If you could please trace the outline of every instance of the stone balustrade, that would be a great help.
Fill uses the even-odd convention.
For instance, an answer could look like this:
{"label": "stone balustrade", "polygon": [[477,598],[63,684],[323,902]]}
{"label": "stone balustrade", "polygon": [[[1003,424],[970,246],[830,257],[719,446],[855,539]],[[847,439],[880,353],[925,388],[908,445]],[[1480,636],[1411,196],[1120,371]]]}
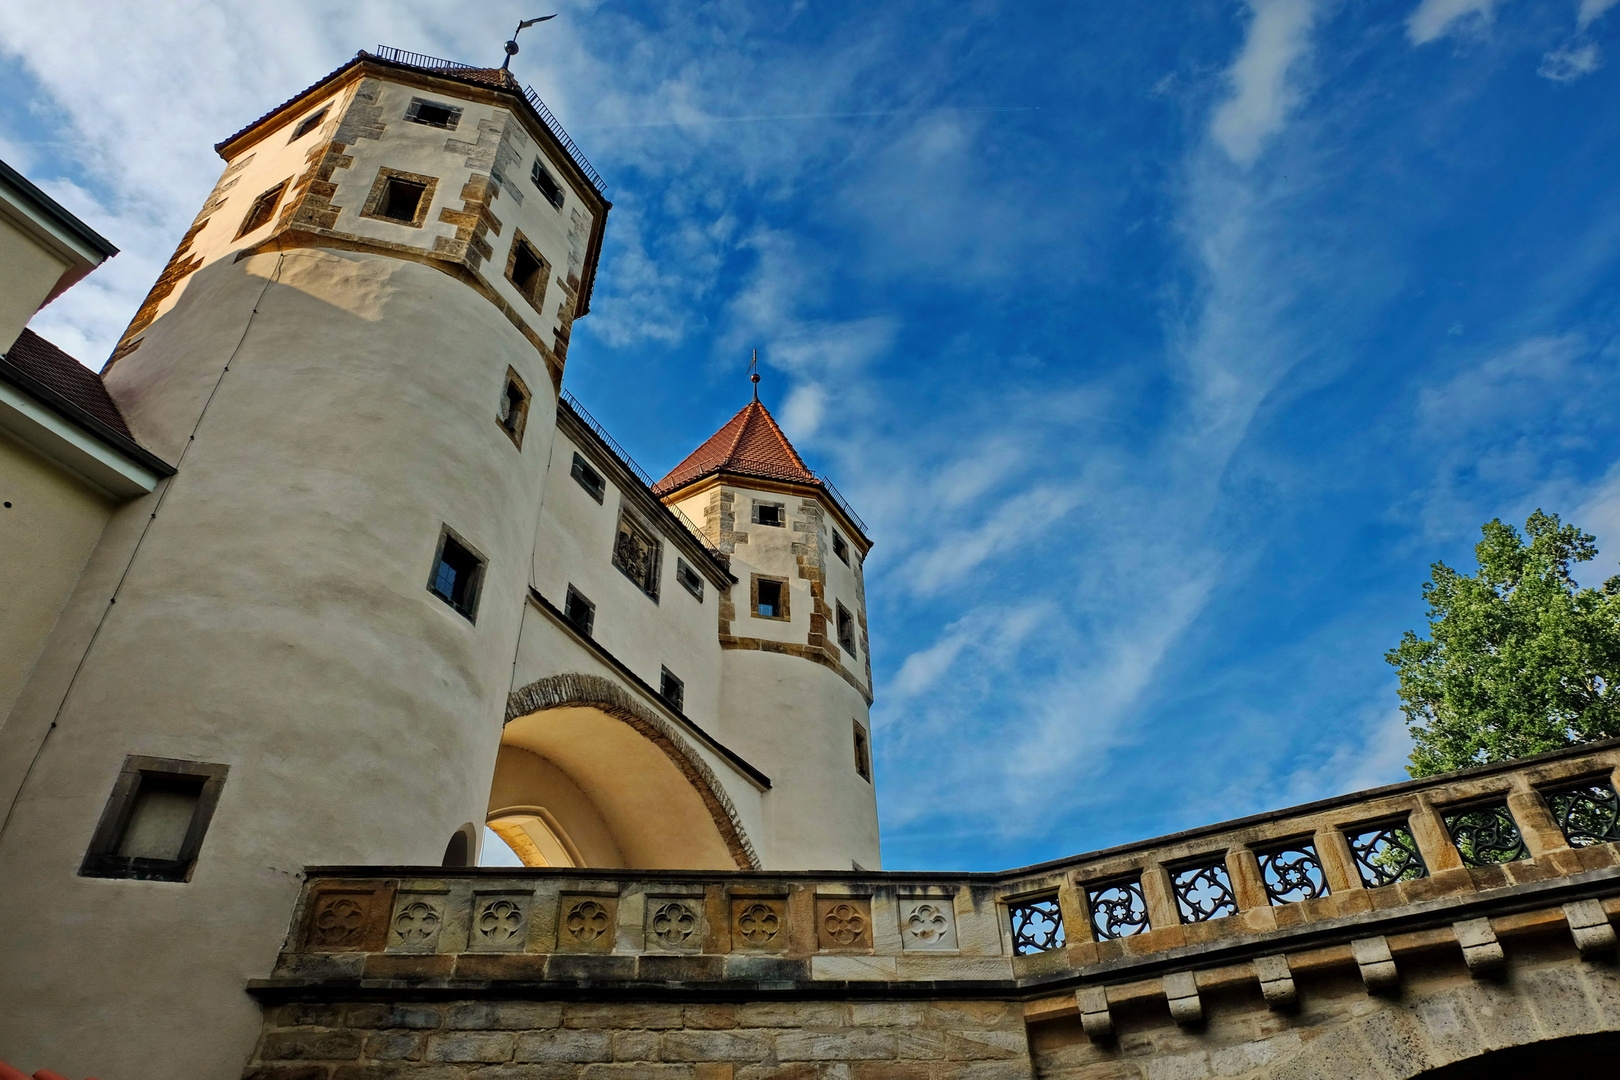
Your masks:
{"label": "stone balustrade", "polygon": [[[928,1009],[962,1007],[985,1014],[983,1054],[924,1058],[930,1080],[941,1074],[940,1060],[999,1062],[1027,1077],[1039,1053],[1002,1054],[1007,1007],[1029,1025],[1071,1024],[1102,1063],[1128,1057],[1120,1032],[1159,1016],[1184,1033],[1207,1026],[1210,1002],[1234,997],[1284,1017],[1300,1007],[1301,981],[1356,979],[1365,997],[1395,994],[1409,974],[1455,967],[1469,979],[1488,978],[1508,965],[1515,939],[1563,948],[1575,960],[1605,955],[1616,946],[1611,919],[1620,906],[1620,809],[1614,787],[1620,740],[1369,791],[1005,873],[673,872],[555,869],[311,868],[287,944],[272,975],[250,989],[271,1011],[260,1063],[309,1059],[299,1011],[324,1007],[338,1046],[365,1076],[364,1042],[341,1035],[365,1009],[427,1008],[438,1026],[499,1002],[554,1002],[563,1028],[579,1008],[788,1008],[840,1008],[838,1025],[806,1023],[842,1048],[815,1060],[858,1060],[861,1004],[913,1002],[916,1020],[885,1020],[882,1060],[905,1061],[900,1032],[938,1020]],[[484,1040],[518,1063],[519,1045],[552,1046],[540,1035]],[[416,1040],[418,1058],[434,1062],[433,1040]]]}

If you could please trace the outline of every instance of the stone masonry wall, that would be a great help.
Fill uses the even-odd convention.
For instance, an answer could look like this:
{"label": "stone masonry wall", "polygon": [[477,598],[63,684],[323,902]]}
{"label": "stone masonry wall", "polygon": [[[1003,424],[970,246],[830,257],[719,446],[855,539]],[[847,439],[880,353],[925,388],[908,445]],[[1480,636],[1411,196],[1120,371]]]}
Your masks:
{"label": "stone masonry wall", "polygon": [[1008,1002],[759,1002],[736,1004],[576,1003],[516,1001],[454,1001],[433,1003],[288,1004],[267,1009],[267,1027],[245,1078],[251,1080],[694,1080],[1029,1080],[1031,1073],[1022,1011]]}

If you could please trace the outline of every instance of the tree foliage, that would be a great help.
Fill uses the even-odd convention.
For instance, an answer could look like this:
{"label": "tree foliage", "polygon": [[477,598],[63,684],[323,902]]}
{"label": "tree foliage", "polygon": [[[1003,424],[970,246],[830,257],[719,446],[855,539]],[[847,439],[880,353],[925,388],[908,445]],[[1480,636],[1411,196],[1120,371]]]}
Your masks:
{"label": "tree foliage", "polygon": [[1416,745],[1408,772],[1415,777],[1544,752],[1576,743],[1620,735],[1620,576],[1611,578],[1599,589],[1579,588],[1570,575],[1570,566],[1596,557],[1595,537],[1538,510],[1527,520],[1524,535],[1497,519],[1483,526],[1483,539],[1475,548],[1479,571],[1468,577],[1441,562],[1432,566],[1432,580],[1424,585],[1430,636],[1424,639],[1409,631],[1385,659],[1398,670],[1402,703]]}

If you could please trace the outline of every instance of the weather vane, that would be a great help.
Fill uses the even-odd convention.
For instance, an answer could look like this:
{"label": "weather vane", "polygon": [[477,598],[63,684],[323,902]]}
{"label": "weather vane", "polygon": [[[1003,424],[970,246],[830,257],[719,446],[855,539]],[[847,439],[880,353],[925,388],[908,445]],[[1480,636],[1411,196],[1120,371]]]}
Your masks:
{"label": "weather vane", "polygon": [[535,24],[553,19],[557,16],[554,14],[527,20],[520,21],[511,39],[506,42],[504,47],[506,56],[501,66],[501,70],[508,70],[511,58],[519,52],[519,47],[516,40],[517,36],[522,30]]}
{"label": "weather vane", "polygon": [[758,386],[760,379],[757,368],[757,348],[752,351],[752,356],[749,368],[750,376],[750,380],[753,384],[753,399],[758,402]]}

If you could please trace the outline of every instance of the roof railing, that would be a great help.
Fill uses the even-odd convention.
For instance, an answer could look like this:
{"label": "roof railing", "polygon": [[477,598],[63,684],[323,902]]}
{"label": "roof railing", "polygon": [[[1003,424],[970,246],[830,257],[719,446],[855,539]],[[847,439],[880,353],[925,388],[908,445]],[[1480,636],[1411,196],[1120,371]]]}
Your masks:
{"label": "roof railing", "polygon": [[836,504],[865,537],[871,537],[867,526],[863,519],[855,512],[845,497],[823,473],[813,473],[819,482]]}
{"label": "roof railing", "polygon": [[[554,114],[531,86],[523,86],[523,95],[542,122],[556,139],[599,194],[605,194],[605,187],[601,176],[590,163],[578,146],[566,132]],[[443,70],[453,73],[458,71],[479,70],[476,66],[386,46],[378,45],[375,55],[382,59],[424,69]]]}

